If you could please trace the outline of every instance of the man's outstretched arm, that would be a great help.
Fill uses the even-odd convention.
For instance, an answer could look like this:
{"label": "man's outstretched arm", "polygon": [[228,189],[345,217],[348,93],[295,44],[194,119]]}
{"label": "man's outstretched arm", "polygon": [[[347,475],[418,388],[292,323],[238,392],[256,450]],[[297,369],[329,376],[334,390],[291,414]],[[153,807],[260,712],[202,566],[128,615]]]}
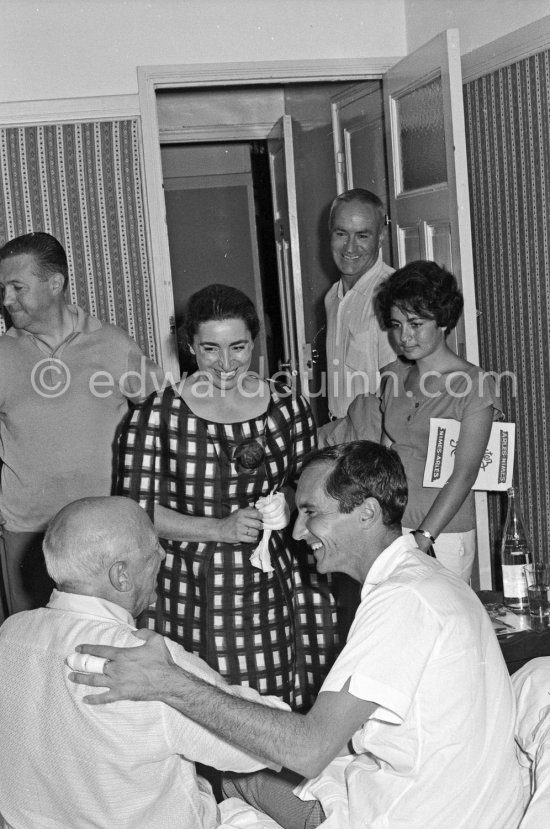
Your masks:
{"label": "man's outstretched arm", "polygon": [[350,695],[346,686],[341,692],[321,692],[312,709],[305,715],[273,709],[233,696],[230,689],[218,688],[188,673],[174,663],[162,636],[143,630],[139,636],[146,641],[142,647],[121,649],[109,646],[79,645],[79,651],[108,659],[101,674],[73,673],[69,678],[75,683],[109,688],[104,693],[86,696],[83,701],[95,705],[124,699],[162,701],[213,731],[231,743],[249,752],[291,769],[308,778],[316,776],[342,750],[353,734],[374,711],[375,705]]}

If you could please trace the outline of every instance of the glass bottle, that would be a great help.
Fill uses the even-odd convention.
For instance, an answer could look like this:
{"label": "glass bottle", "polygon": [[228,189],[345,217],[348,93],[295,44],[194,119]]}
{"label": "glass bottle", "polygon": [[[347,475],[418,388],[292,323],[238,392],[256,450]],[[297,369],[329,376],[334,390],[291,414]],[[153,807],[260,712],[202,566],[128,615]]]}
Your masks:
{"label": "glass bottle", "polygon": [[501,560],[503,583],[503,603],[510,608],[524,612],[528,611],[527,583],[524,576],[523,567],[532,561],[530,545],[513,487],[508,490],[508,505],[506,518],[503,530],[501,546]]}

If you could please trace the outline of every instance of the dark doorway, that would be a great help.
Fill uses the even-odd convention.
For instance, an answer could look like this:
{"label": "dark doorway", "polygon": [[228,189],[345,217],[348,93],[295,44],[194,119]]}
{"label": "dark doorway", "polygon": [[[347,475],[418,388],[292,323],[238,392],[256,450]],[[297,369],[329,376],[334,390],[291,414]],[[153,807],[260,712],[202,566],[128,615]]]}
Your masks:
{"label": "dark doorway", "polygon": [[[276,345],[282,341],[282,330],[276,256],[274,240],[271,187],[266,142],[262,141],[171,144],[161,146],[176,328],[180,326],[190,295],[204,286],[217,282],[231,285],[240,289],[252,299],[256,306],[261,323],[252,369],[268,377],[277,371],[277,361],[282,357]],[[181,372],[193,370],[194,366],[185,353],[180,353]]]}

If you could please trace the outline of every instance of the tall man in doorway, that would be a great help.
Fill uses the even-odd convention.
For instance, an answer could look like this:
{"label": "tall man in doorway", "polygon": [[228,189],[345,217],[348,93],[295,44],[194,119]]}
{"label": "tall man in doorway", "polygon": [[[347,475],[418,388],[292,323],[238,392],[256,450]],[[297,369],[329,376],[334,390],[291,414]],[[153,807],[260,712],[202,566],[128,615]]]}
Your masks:
{"label": "tall man in doorway", "polygon": [[[297,797],[283,779],[260,772],[261,778],[229,780],[225,793],[233,794],[235,789],[287,829],[313,829],[326,817],[326,829],[388,826],[412,829],[471,829],[516,829],[523,811],[523,795],[514,742],[514,701],[510,678],[489,617],[473,591],[460,578],[418,549],[412,535],[401,536],[401,519],[407,499],[406,479],[398,453],[373,442],[359,441],[318,450],[304,463],[295,498],[299,512],[293,536],[306,542],[314,554],[319,573],[344,572],[362,584],[361,602],[344,648],[331,669],[311,710],[306,714],[269,710],[244,700],[232,699],[224,690],[207,685],[173,663],[160,636],[147,631],[139,632],[147,641],[144,647],[124,650],[86,645],[81,650],[109,660],[99,675],[72,674],[73,681],[110,689],[84,699],[93,704],[123,699],[162,700],[247,751],[284,766],[306,778]],[[312,815],[312,803],[323,808]]]}
{"label": "tall man in doorway", "polygon": [[373,299],[380,281],[394,271],[382,261],[381,246],[386,231],[384,206],[378,196],[368,190],[357,188],[341,193],[332,203],[329,218],[330,243],[332,255],[341,277],[330,289],[325,297],[327,328],[326,346],[327,354],[327,387],[330,418],[343,418],[352,400],[360,394],[375,393],[379,382],[379,369],[396,359],[388,340],[387,333],[380,328],[374,312]]}
{"label": "tall man in doorway", "polygon": [[112,450],[116,429],[128,408],[128,400],[139,402],[163,382],[163,373],[124,331],[87,314],[83,309],[67,304],[65,293],[68,281],[67,255],[61,244],[49,233],[33,232],[10,240],[0,251],[0,297],[13,325],[0,340],[0,457],[2,464],[0,491],[0,520],[3,537],[0,544],[0,560],[9,613],[40,606],[48,600],[52,587],[43,562],[42,539],[47,523],[60,508],[76,498],[111,494]]}

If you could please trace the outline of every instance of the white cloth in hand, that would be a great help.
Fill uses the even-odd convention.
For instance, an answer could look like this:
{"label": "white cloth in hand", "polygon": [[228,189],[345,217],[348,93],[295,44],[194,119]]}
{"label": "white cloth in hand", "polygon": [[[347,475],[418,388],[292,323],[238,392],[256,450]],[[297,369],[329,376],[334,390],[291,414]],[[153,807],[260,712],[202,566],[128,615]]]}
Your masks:
{"label": "white cloth in hand", "polygon": [[290,511],[283,493],[271,491],[267,496],[258,499],[255,506],[262,516],[263,531],[262,538],[250,557],[250,561],[253,566],[267,573],[273,572],[269,552],[269,541],[272,531],[283,529],[290,521]]}
{"label": "white cloth in hand", "polygon": [[284,528],[288,525],[290,518],[290,511],[283,492],[270,492],[267,496],[259,498],[254,507],[261,513],[263,526],[264,530],[279,530]]}

